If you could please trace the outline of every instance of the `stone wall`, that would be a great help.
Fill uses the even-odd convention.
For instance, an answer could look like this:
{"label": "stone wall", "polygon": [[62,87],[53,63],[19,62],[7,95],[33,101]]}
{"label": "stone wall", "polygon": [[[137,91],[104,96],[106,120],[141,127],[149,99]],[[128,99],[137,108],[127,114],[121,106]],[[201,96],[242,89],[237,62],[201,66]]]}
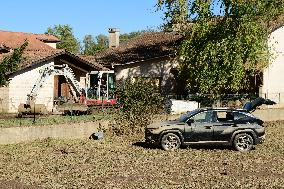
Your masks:
{"label": "stone wall", "polygon": [[0,89],[0,113],[7,113],[9,104],[9,88],[7,87],[3,87],[1,88]]}
{"label": "stone wall", "polygon": [[254,115],[264,121],[273,121],[284,120],[284,108],[265,108],[261,109],[258,109],[252,113]]}
{"label": "stone wall", "polygon": [[67,124],[40,126],[16,127],[4,128],[0,128],[0,144],[10,144],[23,142],[30,141],[38,139],[44,139],[49,137],[54,138],[68,139],[85,138],[89,138],[93,133],[97,132],[99,127],[103,127],[103,128],[107,127],[108,122],[106,121],[102,121],[98,122],[95,122]]}

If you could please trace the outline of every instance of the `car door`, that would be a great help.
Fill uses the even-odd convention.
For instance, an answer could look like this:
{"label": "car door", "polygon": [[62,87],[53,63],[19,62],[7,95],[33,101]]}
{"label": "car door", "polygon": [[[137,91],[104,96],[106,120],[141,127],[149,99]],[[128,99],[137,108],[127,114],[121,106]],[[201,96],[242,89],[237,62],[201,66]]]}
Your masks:
{"label": "car door", "polygon": [[213,113],[216,115],[216,118],[213,125],[213,140],[215,141],[222,142],[226,142],[230,141],[231,136],[233,131],[237,126],[234,121],[234,115],[232,111],[230,110],[217,110]]}
{"label": "car door", "polygon": [[212,118],[213,114],[211,110],[209,111],[204,111],[196,114],[189,118],[185,127],[185,142],[193,142],[212,141],[213,139],[213,127]]}

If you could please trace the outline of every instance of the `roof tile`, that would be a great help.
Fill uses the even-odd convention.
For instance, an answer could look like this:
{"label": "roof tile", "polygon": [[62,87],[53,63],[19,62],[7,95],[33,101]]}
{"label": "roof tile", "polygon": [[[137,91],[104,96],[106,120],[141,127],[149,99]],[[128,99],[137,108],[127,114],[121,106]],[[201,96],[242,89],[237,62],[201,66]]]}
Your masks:
{"label": "roof tile", "polygon": [[118,48],[108,49],[99,53],[94,56],[85,56],[89,61],[99,63],[104,65],[117,64],[122,64],[132,62],[140,61],[154,58],[158,57],[167,56],[173,53],[175,44],[178,44],[182,40],[183,36],[175,32],[147,32],[137,37],[122,43]]}
{"label": "roof tile", "polygon": [[28,44],[27,48],[23,51],[23,56],[25,59],[20,65],[19,70],[23,69],[32,65],[36,64],[63,54],[70,56],[78,60],[79,62],[84,63],[94,68],[105,70],[106,68],[101,65],[97,63],[91,63],[87,60],[68,52],[63,49],[55,49],[44,43],[45,42],[58,42],[59,40],[55,36],[44,34],[36,34],[19,32],[1,31],[0,29],[0,47],[4,53],[0,53],[0,62],[6,56],[10,55],[12,52],[3,51],[6,50],[18,48],[23,44],[25,40],[28,40]]}
{"label": "roof tile", "polygon": [[27,47],[27,50],[52,50],[53,48],[45,44],[43,41],[56,41],[54,42],[60,41],[55,36],[43,34],[34,34],[30,33],[16,32],[4,31],[0,30],[0,44],[1,44],[9,48],[13,49],[17,48],[23,44],[26,39],[29,43]]}

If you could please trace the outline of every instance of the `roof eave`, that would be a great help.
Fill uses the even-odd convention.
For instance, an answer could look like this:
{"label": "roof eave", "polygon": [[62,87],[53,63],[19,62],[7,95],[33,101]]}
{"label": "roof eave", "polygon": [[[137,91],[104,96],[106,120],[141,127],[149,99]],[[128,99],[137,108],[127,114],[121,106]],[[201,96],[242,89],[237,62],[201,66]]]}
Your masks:
{"label": "roof eave", "polygon": [[34,65],[38,64],[42,62],[44,62],[51,59],[56,57],[57,56],[65,54],[65,51],[60,51],[60,52],[53,54],[44,58],[39,59],[34,61],[31,61],[30,64],[29,64],[25,66],[19,67],[19,69],[13,72],[6,73],[8,74],[6,75],[10,75],[22,70],[29,68],[30,68]]}
{"label": "roof eave", "polygon": [[64,54],[76,59],[79,61],[80,61],[95,69],[100,70],[109,70],[109,69],[104,67],[104,66],[100,65],[102,66],[97,66],[85,60],[84,60],[77,56],[69,52],[64,50],[65,51],[61,51],[53,54],[44,58],[39,59],[35,61],[31,61],[29,65],[23,66],[21,67],[17,70],[16,71],[7,73],[7,75],[10,75],[19,71],[32,67],[34,65],[41,63],[61,55],[65,55]]}
{"label": "roof eave", "polygon": [[158,59],[165,58],[171,58],[169,57],[173,54],[168,54],[170,55],[166,55],[154,57],[151,58],[138,60],[124,63],[110,63],[111,66],[118,66],[129,65],[141,62],[144,62]]}
{"label": "roof eave", "polygon": [[49,43],[57,43],[62,42],[60,40],[56,40],[44,39],[37,39],[39,40],[46,43],[46,42]]}
{"label": "roof eave", "polygon": [[75,55],[67,51],[65,51],[67,55],[68,54],[70,56],[71,56],[76,59],[82,62],[83,62],[88,65],[96,69],[103,70],[109,70],[109,69],[98,63],[97,64],[101,66],[94,65],[96,64],[90,63],[90,62],[83,59],[78,56]]}

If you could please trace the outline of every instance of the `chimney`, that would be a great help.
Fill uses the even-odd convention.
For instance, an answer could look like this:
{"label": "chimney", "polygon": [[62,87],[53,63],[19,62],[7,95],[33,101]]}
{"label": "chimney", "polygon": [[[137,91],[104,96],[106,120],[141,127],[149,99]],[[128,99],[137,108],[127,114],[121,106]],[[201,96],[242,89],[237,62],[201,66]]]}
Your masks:
{"label": "chimney", "polygon": [[117,28],[109,28],[109,48],[115,48],[119,46],[119,29]]}

